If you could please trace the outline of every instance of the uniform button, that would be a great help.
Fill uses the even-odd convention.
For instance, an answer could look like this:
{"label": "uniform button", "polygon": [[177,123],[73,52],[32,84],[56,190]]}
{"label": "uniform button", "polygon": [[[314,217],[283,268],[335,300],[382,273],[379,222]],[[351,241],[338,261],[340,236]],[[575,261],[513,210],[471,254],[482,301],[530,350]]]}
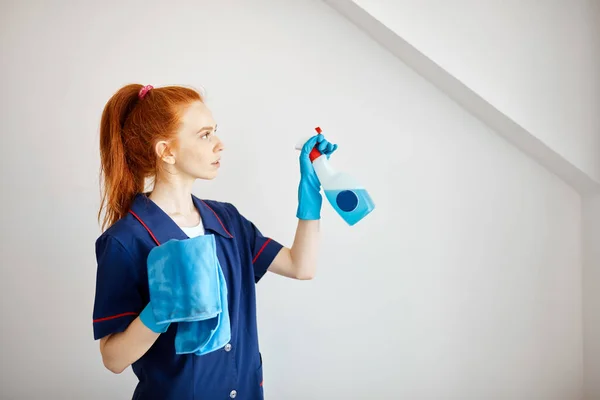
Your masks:
{"label": "uniform button", "polygon": [[230,351],[232,347],[230,343],[227,343],[225,346],[224,350],[228,352]]}
{"label": "uniform button", "polygon": [[232,399],[236,397],[237,395],[237,394],[236,390],[232,390],[230,393],[230,398],[232,398]]}

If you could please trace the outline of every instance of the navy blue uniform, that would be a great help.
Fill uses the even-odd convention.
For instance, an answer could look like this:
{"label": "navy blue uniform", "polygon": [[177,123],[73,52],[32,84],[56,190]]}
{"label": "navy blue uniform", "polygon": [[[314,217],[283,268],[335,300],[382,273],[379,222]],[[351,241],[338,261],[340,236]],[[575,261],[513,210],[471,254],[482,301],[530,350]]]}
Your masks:
{"label": "navy blue uniform", "polygon": [[[228,288],[228,300],[231,325],[231,341],[221,349],[204,355],[186,354],[176,355],[174,346],[177,324],[172,324],[143,356],[131,366],[139,381],[132,399],[196,400],[205,399],[211,400],[228,399],[263,400],[262,377],[262,361],[259,349],[256,316],[256,298],[255,285],[266,272],[270,264],[282,247],[279,243],[265,236],[231,204],[200,199],[191,196],[201,216],[206,233],[215,235],[218,256]],[[184,239],[188,238],[172,219],[144,194],[138,194],[135,199],[131,211],[102,234],[96,241],[96,253],[98,266],[93,321],[94,339],[100,339],[108,334],[124,331],[149,302],[149,295],[146,260],[151,249],[171,239]]]}

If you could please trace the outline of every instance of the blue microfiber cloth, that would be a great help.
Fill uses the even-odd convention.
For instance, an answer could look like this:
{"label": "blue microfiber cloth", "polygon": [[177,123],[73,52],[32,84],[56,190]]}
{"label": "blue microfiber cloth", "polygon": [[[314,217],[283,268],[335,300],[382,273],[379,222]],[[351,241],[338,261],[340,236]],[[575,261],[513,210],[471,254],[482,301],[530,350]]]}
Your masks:
{"label": "blue microfiber cloth", "polygon": [[221,348],[227,344],[231,339],[230,319],[227,304],[227,289],[226,282],[219,264],[219,281],[221,284],[220,297],[225,311],[219,314],[219,316],[202,322],[182,322],[178,323],[178,329],[175,341],[176,354],[189,353],[195,353],[199,355],[205,354]]}
{"label": "blue microfiber cloth", "polygon": [[203,235],[183,240],[173,239],[152,249],[148,256],[147,264],[150,299],[153,305],[154,316],[157,324],[178,323],[175,341],[175,349],[177,354],[189,353],[204,354],[222,347],[231,340],[231,335],[227,296],[227,285],[216,252],[216,244],[214,235]]}

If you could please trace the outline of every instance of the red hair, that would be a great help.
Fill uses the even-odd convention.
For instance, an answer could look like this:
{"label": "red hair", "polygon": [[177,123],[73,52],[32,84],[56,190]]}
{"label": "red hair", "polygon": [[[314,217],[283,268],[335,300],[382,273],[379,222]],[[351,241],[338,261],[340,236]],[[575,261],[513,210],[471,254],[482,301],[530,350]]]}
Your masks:
{"label": "red hair", "polygon": [[113,224],[127,213],[136,194],[143,192],[146,178],[155,176],[158,171],[158,156],[155,152],[155,144],[160,140],[172,140],[178,129],[182,113],[189,104],[195,101],[203,101],[202,96],[196,91],[187,87],[173,86],[152,89],[141,98],[138,95],[143,86],[138,84],[129,84],[118,90],[109,100],[105,106],[101,117],[100,132],[101,183],[104,183],[101,192],[101,204],[98,216],[99,221],[103,210],[105,214],[102,223],[102,230]]}

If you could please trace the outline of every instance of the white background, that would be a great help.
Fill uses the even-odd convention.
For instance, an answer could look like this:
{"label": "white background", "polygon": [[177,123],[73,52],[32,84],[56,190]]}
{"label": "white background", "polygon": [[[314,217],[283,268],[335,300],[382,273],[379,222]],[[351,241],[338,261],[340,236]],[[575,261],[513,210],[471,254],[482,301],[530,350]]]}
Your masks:
{"label": "white background", "polygon": [[0,397],[11,399],[130,399],[136,380],[130,369],[116,376],[103,367],[91,323],[95,281],[94,241],[100,233],[96,218],[99,202],[98,124],[103,105],[120,86],[132,82],[155,85],[182,84],[204,87],[226,146],[220,178],[210,183],[198,182],[196,196],[232,202],[266,234],[290,246],[293,240],[299,171],[294,143],[320,125],[329,139],[340,146],[331,161],[334,166],[353,175],[367,187],[378,207],[373,214],[350,229],[325,202],[322,223],[323,239],[317,279],[303,283],[269,275],[259,285],[259,323],[267,399],[554,400],[583,398],[582,250],[582,199],[572,188],[515,149],[384,50],[320,0],[121,2],[4,2],[0,11],[2,167],[1,362]]}

